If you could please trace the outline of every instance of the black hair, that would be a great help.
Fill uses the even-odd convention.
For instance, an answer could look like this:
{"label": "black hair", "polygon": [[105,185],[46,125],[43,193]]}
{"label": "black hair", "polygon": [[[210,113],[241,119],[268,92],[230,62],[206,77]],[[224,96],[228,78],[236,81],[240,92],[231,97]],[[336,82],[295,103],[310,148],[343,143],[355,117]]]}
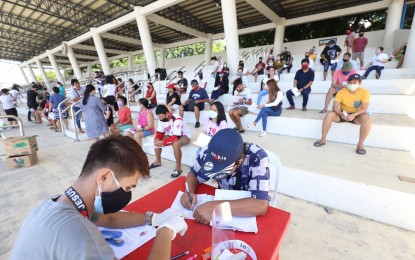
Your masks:
{"label": "black hair", "polygon": [[126,97],[125,97],[121,95],[120,96],[119,95],[117,99],[122,99],[122,100],[125,106],[126,104],[127,106],[127,101]]}
{"label": "black hair", "polygon": [[19,91],[18,87],[19,89],[19,87],[15,85],[13,85],[13,87],[11,89]]}
{"label": "black hair", "polygon": [[56,94],[60,93],[59,92],[59,88],[55,86],[55,87],[52,88],[53,92]]}
{"label": "black hair", "polygon": [[383,53],[384,49],[383,47],[382,47],[378,47]]}
{"label": "black hair", "polygon": [[122,79],[120,78],[116,79],[121,82],[122,82]]}
{"label": "black hair", "polygon": [[347,55],[350,59],[351,57],[352,56],[350,52],[347,52],[343,55]]}
{"label": "black hair", "polygon": [[241,78],[237,78],[234,82],[233,84],[235,89],[240,85],[242,84],[242,79]]}
{"label": "black hair", "polygon": [[191,81],[191,85],[199,85],[199,84],[197,80],[194,79]]}
{"label": "black hair", "polygon": [[301,65],[303,62],[307,62],[305,63],[309,64],[309,59],[302,59],[301,61]]}
{"label": "black hair", "polygon": [[76,83],[78,83],[80,82],[76,79],[71,79],[71,84],[72,86]]}
{"label": "black hair", "polygon": [[108,84],[113,84],[113,80],[111,76],[106,76],[105,79],[105,83]]}
{"label": "black hair", "polygon": [[4,89],[1,89],[1,92],[4,94],[6,94],[10,91],[6,88],[2,88]]}
{"label": "black hair", "polygon": [[40,93],[37,97],[38,100],[44,100],[44,96],[41,94]]}
{"label": "black hair", "polygon": [[183,71],[179,71],[176,73],[180,74],[183,74]]}
{"label": "black hair", "polygon": [[134,83],[133,79],[130,79],[127,81],[132,82]]}
{"label": "black hair", "polygon": [[165,105],[158,105],[156,108],[155,113],[156,111],[156,115],[165,114],[170,111],[168,109]]}
{"label": "black hair", "polygon": [[218,60],[216,56],[214,56],[210,58],[212,59],[210,60],[216,60],[217,61]]}
{"label": "black hair", "polygon": [[82,100],[82,104],[85,105],[86,105],[91,92],[96,89],[95,88],[92,84],[91,84],[89,84],[85,87],[84,96]]}
{"label": "black hair", "polygon": [[217,118],[217,125],[219,126],[222,121],[223,121],[227,122],[226,115],[224,107],[222,103],[218,101],[215,101],[211,106],[215,105],[217,110],[218,115]]}
{"label": "black hair", "polygon": [[126,136],[111,136],[111,137],[100,140],[91,146],[83,166],[81,173],[79,177],[86,177],[92,174],[97,170],[104,168],[110,168],[113,172],[115,176],[119,181],[124,177],[132,176],[138,172],[145,179],[149,178],[150,173],[148,160],[146,155],[139,144],[131,138]]}
{"label": "black hair", "polygon": [[143,98],[141,98],[137,101],[144,106],[144,107],[149,108],[150,104],[151,103],[147,100],[149,99]]}

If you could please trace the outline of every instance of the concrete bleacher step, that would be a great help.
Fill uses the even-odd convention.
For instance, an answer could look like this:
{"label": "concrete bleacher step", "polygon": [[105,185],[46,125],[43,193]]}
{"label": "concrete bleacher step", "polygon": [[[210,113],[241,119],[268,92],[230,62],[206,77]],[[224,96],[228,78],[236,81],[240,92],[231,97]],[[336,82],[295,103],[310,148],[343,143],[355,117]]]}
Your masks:
{"label": "concrete bleacher step", "polygon": [[[415,231],[415,206],[412,202],[415,198],[415,191],[412,184],[403,182],[398,179],[397,174],[414,178],[415,158],[408,152],[374,148],[368,148],[368,153],[364,156],[358,155],[354,153],[355,145],[328,143],[325,147],[315,148],[311,140],[298,137],[285,136],[270,134],[266,137],[260,138],[255,132],[246,132],[241,136],[247,141],[256,143],[265,149],[272,151],[279,156],[282,164],[278,192],[301,199],[347,212],[385,223],[409,230]],[[191,166],[196,156],[197,147],[191,143],[182,148],[182,164]],[[171,146],[163,148],[162,158],[175,161]],[[192,141],[195,141],[202,128],[196,129],[189,124],[192,134]],[[154,154],[154,149],[148,146],[143,146],[144,152]],[[150,136],[145,139],[143,143],[152,143],[154,137]]]}
{"label": "concrete bleacher step", "polygon": [[[373,121],[370,133],[365,143],[368,147],[373,147],[406,151],[415,151],[415,121],[407,116],[403,115],[384,115],[372,114]],[[310,110],[306,112],[300,111],[290,111],[284,110],[280,117],[268,117],[267,133],[273,134],[297,137],[310,139],[315,141],[321,139],[321,132],[322,124],[325,114],[321,114],[316,110]],[[349,123],[333,123],[327,138],[328,142],[335,142],[347,144],[357,144],[359,136],[359,126]],[[245,126],[254,121],[257,115],[250,113],[242,118],[242,125]],[[195,124],[195,118],[192,112],[185,112],[184,119],[185,123]],[[247,130],[257,132],[262,131],[262,121],[260,121],[255,128]],[[202,111],[200,121],[202,125],[207,111]],[[231,127],[235,127],[228,114],[226,119]]]}

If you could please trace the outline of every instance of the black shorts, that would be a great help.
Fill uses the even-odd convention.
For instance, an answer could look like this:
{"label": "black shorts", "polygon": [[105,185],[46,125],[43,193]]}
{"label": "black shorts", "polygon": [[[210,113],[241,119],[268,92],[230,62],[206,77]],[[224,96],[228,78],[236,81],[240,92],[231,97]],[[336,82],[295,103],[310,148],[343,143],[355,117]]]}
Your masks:
{"label": "black shorts", "polygon": [[[18,117],[18,114],[16,108],[12,108],[10,109],[4,109],[4,110],[7,116],[8,115],[12,115]],[[12,118],[8,118],[8,121],[18,121]]]}
{"label": "black shorts", "polygon": [[339,116],[340,118],[340,119],[339,123],[346,122],[356,124],[355,121],[356,118],[351,121],[347,121],[342,118],[343,117]]}
{"label": "black shorts", "polygon": [[193,112],[194,111],[194,107],[197,106],[199,110],[200,111],[204,110],[205,105],[202,101],[202,103],[194,104],[188,103],[190,104],[184,105],[183,106],[184,111],[189,111]]}

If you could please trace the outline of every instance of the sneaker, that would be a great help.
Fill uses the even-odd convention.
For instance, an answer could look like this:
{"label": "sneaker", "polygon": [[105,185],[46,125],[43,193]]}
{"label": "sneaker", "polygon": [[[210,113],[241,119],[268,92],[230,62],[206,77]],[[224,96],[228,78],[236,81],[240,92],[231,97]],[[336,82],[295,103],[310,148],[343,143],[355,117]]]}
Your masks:
{"label": "sneaker", "polygon": [[307,111],[307,109],[308,108],[304,107],[303,106],[302,111]]}
{"label": "sneaker", "polygon": [[288,110],[294,110],[296,108],[293,106],[291,106],[286,109]]}
{"label": "sneaker", "polygon": [[200,122],[196,122],[195,127],[195,128],[199,128],[200,126]]}
{"label": "sneaker", "polygon": [[261,131],[259,135],[261,137],[263,137],[267,135],[268,134],[264,131]]}
{"label": "sneaker", "polygon": [[377,72],[375,78],[378,79],[379,79],[380,76]]}

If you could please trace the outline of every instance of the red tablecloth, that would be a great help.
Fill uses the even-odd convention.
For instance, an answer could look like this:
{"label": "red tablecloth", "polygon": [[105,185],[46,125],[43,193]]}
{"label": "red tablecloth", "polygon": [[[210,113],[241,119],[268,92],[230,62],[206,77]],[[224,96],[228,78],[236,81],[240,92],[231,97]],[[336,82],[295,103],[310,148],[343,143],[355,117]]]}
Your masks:
{"label": "red tablecloth", "polygon": [[[278,259],[279,251],[282,241],[288,226],[291,214],[290,213],[270,206],[266,215],[262,217],[257,217],[258,233],[254,233],[236,232],[235,238],[247,242],[254,250],[258,258],[264,260]],[[143,213],[147,211],[161,212],[170,207],[179,190],[185,191],[185,177],[180,177],[127,206],[125,210],[133,212],[138,212]],[[171,255],[174,256],[182,253],[186,251],[190,251],[188,257],[197,253],[199,260],[204,249],[212,245],[211,226],[198,223],[193,220],[186,220],[188,225],[188,229],[184,236],[177,235],[172,244],[172,250]],[[150,252],[154,239],[127,255],[124,259],[146,259]],[[206,193],[214,196],[215,188],[208,185],[203,184],[198,186],[196,193],[202,194]],[[185,256],[179,259],[187,259]]]}

